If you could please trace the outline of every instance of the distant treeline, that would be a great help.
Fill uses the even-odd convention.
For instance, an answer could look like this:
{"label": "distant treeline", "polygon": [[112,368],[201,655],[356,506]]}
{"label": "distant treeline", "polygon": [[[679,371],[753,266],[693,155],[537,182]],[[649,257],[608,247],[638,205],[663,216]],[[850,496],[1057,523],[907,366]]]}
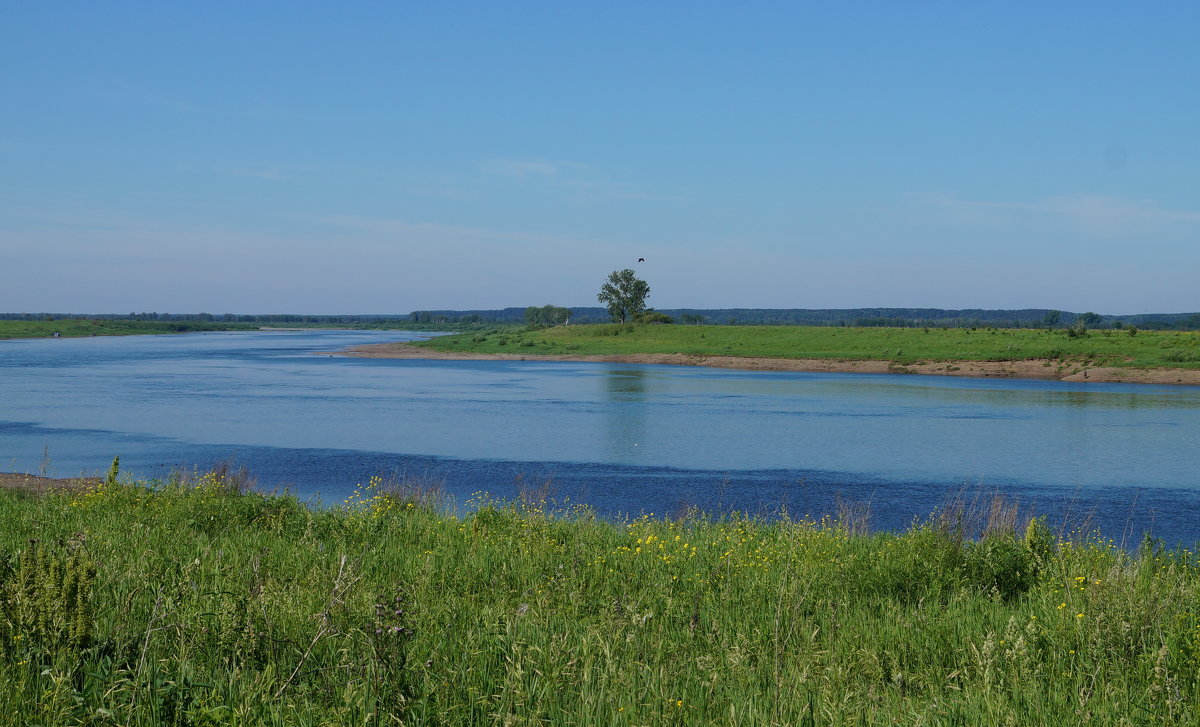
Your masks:
{"label": "distant treeline", "polygon": [[242,323],[264,325],[295,324],[316,324],[320,325],[407,322],[411,316],[404,314],[353,315],[248,314],[172,313],[143,312],[124,314],[35,313],[0,313],[0,320],[42,321],[87,319],[92,320],[169,322]]}
{"label": "distant treeline", "polygon": [[[1064,328],[1082,324],[1090,328],[1121,327],[1132,325],[1146,329],[1200,330],[1200,313],[1105,315],[1089,312],[1079,313],[1049,309],[968,309],[954,310],[927,308],[786,309],[736,308],[732,309],[658,309],[678,323],[720,325],[781,325],[968,328],[973,327],[1017,328]],[[525,323],[527,308],[512,307],[493,310],[440,310],[414,311],[408,317],[413,323]],[[610,322],[608,311],[600,307],[571,307],[570,323],[589,323]]]}
{"label": "distant treeline", "polygon": [[[1017,328],[1065,328],[1082,325],[1088,328],[1110,328],[1131,326],[1151,330],[1200,330],[1200,313],[1105,315],[1089,312],[1080,313],[1047,309],[968,309],[954,310],[927,308],[786,309],[735,308],[731,309],[682,309],[659,309],[679,324],[739,325],[781,325],[968,328],[973,327]],[[388,327],[410,324],[426,327],[433,325],[523,324],[528,322],[526,306],[484,310],[424,310],[403,314],[349,314],[341,315],[169,313],[147,312],[122,314],[34,313],[0,313],[0,320],[40,321],[86,319],[94,320],[223,323],[229,324]],[[610,321],[607,309],[599,307],[561,308],[546,306],[535,310],[569,311],[570,323],[597,323]]]}

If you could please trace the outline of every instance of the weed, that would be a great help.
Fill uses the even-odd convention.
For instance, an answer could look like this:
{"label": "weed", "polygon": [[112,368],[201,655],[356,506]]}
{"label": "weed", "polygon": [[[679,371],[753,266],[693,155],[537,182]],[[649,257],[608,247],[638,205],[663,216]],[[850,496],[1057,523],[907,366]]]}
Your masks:
{"label": "weed", "polygon": [[76,654],[91,644],[94,630],[93,609],[93,588],[96,576],[96,565],[84,546],[84,536],[77,535],[69,540],[48,547],[38,539],[30,539],[21,555],[0,564],[0,653],[10,659],[21,657],[46,662],[61,654]]}

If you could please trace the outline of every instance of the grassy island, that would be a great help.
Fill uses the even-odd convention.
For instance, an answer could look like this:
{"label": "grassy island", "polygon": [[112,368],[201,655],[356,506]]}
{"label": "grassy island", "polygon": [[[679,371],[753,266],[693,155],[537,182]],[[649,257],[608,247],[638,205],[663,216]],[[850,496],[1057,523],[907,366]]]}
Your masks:
{"label": "grassy island", "polygon": [[507,329],[439,337],[415,345],[442,352],[603,355],[652,354],[885,361],[901,366],[922,362],[1047,360],[1094,366],[1200,368],[1200,334],[1193,332],[1114,330],[1085,331],[1024,329],[807,327],[803,326],[731,326],[599,324],[528,329]]}
{"label": "grassy island", "polygon": [[426,493],[373,480],[339,506],[313,510],[291,497],[242,492],[228,473],[214,472],[165,483],[124,482],[114,474],[84,490],[39,495],[0,494],[0,722],[49,725],[324,725],[373,724],[503,725],[759,725],[1195,724],[1200,713],[1200,564],[1191,550],[1165,551],[1150,541],[1134,554],[1092,535],[1055,536],[1036,519],[1023,528],[1005,507],[992,508],[990,520],[953,507],[901,534],[868,534],[838,520],[644,517],[617,523],[596,519],[585,509],[555,510],[542,501],[494,502],[481,495],[470,514],[450,516]]}

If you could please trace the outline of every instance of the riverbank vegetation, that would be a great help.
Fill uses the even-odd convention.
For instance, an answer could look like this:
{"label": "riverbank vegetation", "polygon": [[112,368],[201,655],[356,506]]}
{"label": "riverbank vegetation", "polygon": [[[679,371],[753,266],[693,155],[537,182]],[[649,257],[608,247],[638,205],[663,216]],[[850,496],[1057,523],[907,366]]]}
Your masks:
{"label": "riverbank vegetation", "polygon": [[435,338],[415,345],[445,352],[603,355],[676,353],[705,356],[862,360],[888,360],[900,365],[922,361],[1006,361],[1040,359],[1070,362],[1088,366],[1200,368],[1200,333],[1076,328],[1061,330],[970,328],[875,328],[602,324],[546,328],[502,329]]}
{"label": "riverbank vegetation", "polygon": [[[1102,315],[1091,312],[1080,313],[1047,309],[972,309],[900,308],[796,309],[729,308],[722,309],[667,308],[658,310],[681,324],[867,327],[1016,328],[1067,328],[1081,323],[1090,328],[1113,328],[1134,325],[1142,329],[1200,330],[1200,313],[1150,313],[1127,315]],[[408,320],[431,322],[470,322],[519,324],[524,322],[524,309],[512,307],[500,309],[413,311]],[[572,323],[599,323],[611,321],[611,314],[605,307],[573,306],[568,309]]]}
{"label": "riverbank vegetation", "polygon": [[108,335],[163,334],[174,333],[229,330],[254,330],[258,327],[247,324],[189,321],[145,321],[73,318],[35,321],[15,320],[0,320],[0,339],[11,338],[43,338],[57,334],[63,337],[78,337]]}
{"label": "riverbank vegetation", "polygon": [[361,320],[345,322],[266,321],[248,322],[216,320],[146,320],[66,317],[43,320],[0,320],[0,339],[17,338],[41,338],[53,336],[56,332],[63,337],[79,337],[107,335],[127,335],[222,331],[250,331],[265,328],[310,329],[396,330],[444,331],[473,331],[484,327],[477,323],[436,324],[399,322],[395,320]]}
{"label": "riverbank vegetation", "polygon": [[1150,540],[1136,554],[1089,534],[1054,535],[1036,519],[1024,524],[1003,501],[979,509],[952,505],[904,533],[865,533],[855,518],[643,517],[616,523],[595,518],[584,508],[556,509],[540,497],[496,503],[481,494],[463,516],[447,514],[430,489],[372,480],[339,506],[311,509],[291,497],[247,493],[229,470],[147,484],[121,480],[115,470],[91,489],[38,496],[0,492],[0,713],[23,724],[154,725],[538,724],[559,725],[1195,724],[1200,705],[1200,564],[1191,550],[1165,551]]}

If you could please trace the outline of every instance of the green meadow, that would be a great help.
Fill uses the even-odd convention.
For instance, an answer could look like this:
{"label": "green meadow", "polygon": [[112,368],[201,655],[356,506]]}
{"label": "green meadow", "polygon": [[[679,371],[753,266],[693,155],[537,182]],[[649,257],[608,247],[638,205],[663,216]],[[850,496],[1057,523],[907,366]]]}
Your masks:
{"label": "green meadow", "polygon": [[291,497],[246,492],[227,471],[154,483],[127,482],[113,474],[92,490],[38,497],[0,492],[0,723],[31,725],[767,725],[1196,724],[1200,719],[1200,567],[1192,550],[1167,550],[1150,540],[1134,551],[1090,534],[1056,534],[1002,502],[954,503],[903,533],[866,533],[859,518],[655,516],[613,522],[596,518],[584,507],[559,508],[536,496],[500,503],[482,495],[456,517],[429,490],[375,479],[336,507],[310,508]]}
{"label": "green meadow", "polygon": [[459,330],[470,331],[482,328],[481,324],[453,323],[443,324],[398,322],[390,320],[353,320],[342,322],[273,321],[266,318],[252,322],[214,321],[158,321],[103,318],[61,318],[56,320],[35,321],[19,320],[0,320],[0,339],[48,337],[57,332],[64,337],[83,337],[97,335],[126,335],[239,330],[258,330],[262,327],[275,327],[291,329],[317,329],[328,328],[366,330]]}
{"label": "green meadow", "polygon": [[254,324],[188,321],[171,322],[103,319],[86,319],[65,318],[56,320],[36,321],[14,320],[0,320],[0,339],[13,338],[36,338],[47,337],[57,332],[64,337],[78,337],[108,335],[161,334],[187,332],[229,330],[253,330],[259,327]]}
{"label": "green meadow", "polygon": [[922,361],[999,361],[1047,359],[1111,366],[1200,368],[1200,334],[1193,332],[1141,331],[1107,329],[1086,331],[977,328],[877,328],[776,326],[727,326],[597,324],[534,329],[501,329],[440,337],[418,344],[435,350],[486,353],[613,355],[639,353],[655,354],[676,353],[712,356],[862,360],[888,360],[900,364]]}

